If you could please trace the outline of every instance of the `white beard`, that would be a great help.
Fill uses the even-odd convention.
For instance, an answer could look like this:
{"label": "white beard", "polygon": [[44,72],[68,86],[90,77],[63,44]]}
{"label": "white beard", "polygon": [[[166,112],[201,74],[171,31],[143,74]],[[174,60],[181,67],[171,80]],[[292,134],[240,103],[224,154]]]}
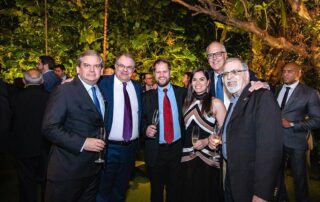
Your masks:
{"label": "white beard", "polygon": [[226,85],[226,87],[229,93],[234,94],[237,92],[239,92],[241,88],[241,86],[239,82],[236,82],[236,86],[230,86]]}

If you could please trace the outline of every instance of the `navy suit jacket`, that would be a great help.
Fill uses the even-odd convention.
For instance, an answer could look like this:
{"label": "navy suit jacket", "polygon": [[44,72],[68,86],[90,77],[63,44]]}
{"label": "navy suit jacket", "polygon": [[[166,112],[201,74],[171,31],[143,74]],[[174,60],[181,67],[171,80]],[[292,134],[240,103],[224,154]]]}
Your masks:
{"label": "navy suit jacket", "polygon": [[[111,130],[113,118],[114,104],[114,79],[115,75],[111,75],[113,76],[105,76],[101,78],[98,84],[99,86],[99,88],[102,94],[106,100],[108,104],[108,118],[106,121],[106,126],[108,133],[107,132],[108,136],[110,131]],[[139,125],[139,129],[140,129],[141,111],[141,87],[139,83],[135,81],[131,80],[132,84],[133,83],[136,93],[138,101],[138,105],[139,109],[138,108],[139,113],[138,120]]]}
{"label": "navy suit jacket", "polygon": [[44,87],[47,92],[52,92],[52,91],[56,86],[60,85],[61,81],[61,79],[59,77],[55,75],[54,71],[49,71],[44,74],[43,73]]}

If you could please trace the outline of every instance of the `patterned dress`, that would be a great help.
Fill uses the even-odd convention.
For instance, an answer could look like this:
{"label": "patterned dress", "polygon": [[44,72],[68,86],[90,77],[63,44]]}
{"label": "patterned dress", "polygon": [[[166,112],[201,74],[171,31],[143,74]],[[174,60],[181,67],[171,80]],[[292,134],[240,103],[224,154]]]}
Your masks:
{"label": "patterned dress", "polygon": [[223,201],[222,183],[220,173],[219,155],[216,151],[210,150],[207,146],[201,150],[193,150],[192,139],[192,133],[199,131],[199,139],[207,138],[212,132],[216,122],[215,118],[201,113],[201,100],[197,100],[192,103],[184,115],[184,119],[186,130],[186,136],[183,145],[183,152],[181,161],[182,163],[182,202],[216,202]]}

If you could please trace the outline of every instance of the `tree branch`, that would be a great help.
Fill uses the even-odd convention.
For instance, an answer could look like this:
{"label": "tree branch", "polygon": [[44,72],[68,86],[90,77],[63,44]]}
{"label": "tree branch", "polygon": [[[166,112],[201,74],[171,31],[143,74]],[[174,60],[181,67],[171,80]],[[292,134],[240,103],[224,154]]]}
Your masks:
{"label": "tree branch", "polygon": [[293,12],[297,14],[298,14],[298,16],[302,19],[307,22],[312,21],[312,17],[311,19],[309,12],[304,3],[302,0],[288,0],[288,1],[291,6]]}

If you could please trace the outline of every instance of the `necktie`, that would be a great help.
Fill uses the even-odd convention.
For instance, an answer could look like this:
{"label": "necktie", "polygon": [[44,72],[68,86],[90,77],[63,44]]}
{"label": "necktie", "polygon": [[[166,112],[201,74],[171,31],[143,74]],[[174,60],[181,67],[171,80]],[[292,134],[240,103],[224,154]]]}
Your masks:
{"label": "necktie", "polygon": [[171,106],[170,101],[167,95],[167,93],[168,89],[163,89],[165,96],[164,94],[163,105],[163,109],[164,127],[164,138],[167,143],[170,144],[172,143],[174,135],[173,122]]}
{"label": "necktie", "polygon": [[126,87],[127,83],[125,82],[123,82],[123,86],[124,102],[124,113],[123,130],[123,137],[124,141],[128,141],[131,139],[132,133],[132,113],[130,101],[128,93]]}
{"label": "necktie", "polygon": [[281,103],[281,107],[280,107],[281,109],[282,111],[286,103],[288,95],[290,88],[291,87],[286,87],[286,90],[283,98]]}
{"label": "necktie", "polygon": [[96,91],[96,87],[92,86],[94,87],[91,88],[92,92],[93,101],[95,105],[97,110],[102,117],[102,114],[99,101],[97,97]]}
{"label": "necktie", "polygon": [[224,97],[223,86],[222,80],[222,76],[221,74],[217,77],[218,79],[216,85],[216,98],[221,99],[219,100],[224,101]]}

